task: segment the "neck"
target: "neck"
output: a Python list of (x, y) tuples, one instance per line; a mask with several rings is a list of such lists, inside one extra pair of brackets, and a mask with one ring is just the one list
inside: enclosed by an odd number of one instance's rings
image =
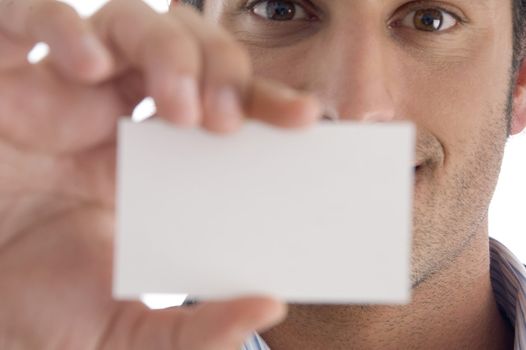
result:
[(412, 349), (510, 349), (513, 343), (513, 333), (502, 318), (497, 308), (492, 289), (489, 270), (489, 250), (487, 236), (481, 235), (475, 238), (467, 249), (448, 266), (413, 289), (412, 303), (403, 306), (301, 305), (291, 305), (288, 319), (280, 325), (262, 335), (272, 350), (291, 349), (377, 349), (385, 348)]

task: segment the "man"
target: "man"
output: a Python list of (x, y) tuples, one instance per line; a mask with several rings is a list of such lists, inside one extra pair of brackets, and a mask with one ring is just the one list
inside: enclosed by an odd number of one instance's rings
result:
[[(80, 19), (68, 5), (50, 0), (0, 0), (0, 349), (238, 349), (248, 337), (247, 348), (304, 349), (526, 349), (526, 272), (503, 246), (487, 238), (487, 209), (495, 186), (507, 137), (526, 127), (526, 70), (522, 65), (524, 0), (458, 0), (436, 1), (369, 0), (212, 0), (200, 4), (203, 14), (175, 2), (169, 14), (157, 14), (138, 0), (114, 0), (90, 19)], [(150, 312), (141, 304), (111, 300), (111, 270), (114, 211), (113, 188), (116, 118), (128, 114), (145, 95), (155, 98), (159, 115), (181, 127), (200, 126), (214, 132), (229, 133), (239, 128), (247, 115), (285, 128), (305, 127), (323, 119), (380, 122), (411, 120), (417, 127), (414, 233), (412, 263), (413, 300), (407, 306), (289, 306), (288, 318), (283, 303), (261, 296)], [(37, 41), (45, 41), (52, 47), (47, 60), (30, 66), (24, 57)], [(250, 337), (255, 330), (263, 335)]]

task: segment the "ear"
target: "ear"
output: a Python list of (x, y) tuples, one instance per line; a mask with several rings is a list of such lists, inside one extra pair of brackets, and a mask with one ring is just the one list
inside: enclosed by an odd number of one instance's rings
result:
[(514, 135), (519, 133), (523, 131), (526, 127), (526, 61), (521, 64), (520, 69), (518, 73), (517, 80), (514, 90), (513, 97), (513, 106), (511, 126), (511, 134)]

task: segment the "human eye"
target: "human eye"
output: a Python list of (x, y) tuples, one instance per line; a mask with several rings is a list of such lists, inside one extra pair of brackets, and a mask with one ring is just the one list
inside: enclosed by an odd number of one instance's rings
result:
[(412, 10), (404, 15), (401, 19), (395, 21), (394, 25), (398, 27), (403, 27), (425, 32), (444, 32), (457, 26), (462, 20), (456, 15), (446, 10), (435, 7), (430, 8), (423, 8)]
[(285, 0), (257, 0), (247, 5), (247, 9), (256, 16), (266, 20), (273, 21), (305, 21), (310, 20), (314, 17), (307, 8), (298, 2)]

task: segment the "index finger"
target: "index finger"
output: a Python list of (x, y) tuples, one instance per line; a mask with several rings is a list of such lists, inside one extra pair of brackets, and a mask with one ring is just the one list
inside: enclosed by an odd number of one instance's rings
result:
[(46, 42), (50, 47), (50, 59), (56, 64), (58, 69), (69, 76), (96, 80), (107, 73), (111, 66), (111, 55), (90, 28), (89, 23), (80, 17), (72, 7), (64, 3), (53, 0), (0, 0), (0, 34), (9, 37), (12, 42), (27, 46), (39, 42)]

